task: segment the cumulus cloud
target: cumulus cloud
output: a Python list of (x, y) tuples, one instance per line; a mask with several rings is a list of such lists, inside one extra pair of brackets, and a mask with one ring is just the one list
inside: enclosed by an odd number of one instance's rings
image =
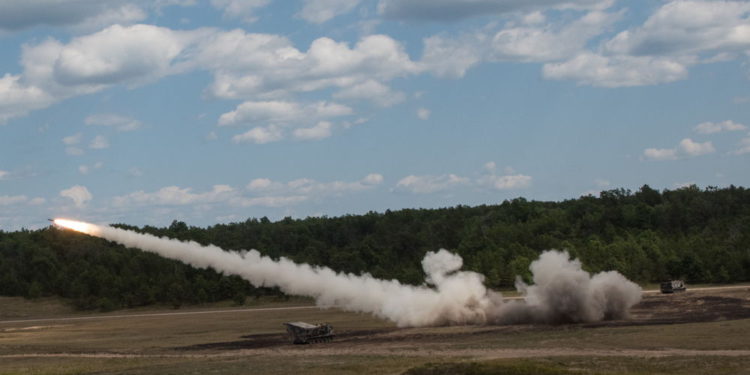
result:
[(698, 156), (707, 154), (715, 152), (714, 147), (710, 141), (702, 143), (696, 142), (688, 138), (686, 138), (681, 141), (679, 145), (679, 149), (686, 155), (691, 156)]
[(233, 136), (232, 141), (236, 143), (250, 143), (263, 144), (282, 140), (284, 137), (282, 130), (277, 126), (270, 126), (266, 127), (256, 127), (244, 133)]
[(375, 80), (382, 83), (394, 78), (421, 72), (419, 64), (411, 60), (400, 43), (385, 35), (370, 35), (363, 38), (353, 46), (325, 37), (314, 40), (306, 52), (300, 51), (285, 37), (265, 34), (249, 34), (239, 30), (233, 31), (215, 34), (205, 42), (196, 57), (195, 62), (214, 71), (214, 81), (208, 91), (211, 95), (222, 98), (277, 97), (293, 93), (314, 91), (332, 87), (342, 89), (360, 84), (369, 80)]
[(128, 24), (143, 20), (148, 16), (143, 8), (137, 4), (117, 0), (111, 1), (89, 0), (62, 1), (56, 0), (36, 0), (32, 1), (18, 0), (5, 0), (0, 3), (0, 30), (15, 31), (38, 26), (69, 27), (79, 30), (89, 30), (99, 27), (115, 24)]
[(126, 116), (110, 113), (101, 113), (97, 114), (93, 114), (86, 117), (84, 121), (86, 125), (112, 127), (122, 132), (126, 132), (135, 130), (141, 127), (142, 123), (139, 121)]
[[(289, 39), (279, 35), (250, 33), (240, 30), (224, 31), (205, 28), (188, 31), (175, 30), (151, 25), (112, 26), (94, 33), (76, 37), (65, 43), (52, 38), (23, 46), (21, 62), (23, 73), (5, 75), (0, 81), (0, 123), (71, 97), (94, 93), (118, 84), (132, 87), (148, 83), (169, 75), (198, 70), (210, 71), (214, 79), (206, 91), (209, 96), (231, 99), (250, 99), (254, 102), (277, 102), (294, 94), (334, 88), (340, 98), (370, 100), (384, 107), (403, 101), (403, 94), (393, 91), (386, 85), (389, 80), (423, 72), (422, 64), (411, 60), (401, 43), (385, 35), (367, 35), (352, 46), (326, 37), (315, 39), (306, 51), (298, 50)], [(124, 123), (125, 119), (100, 115), (89, 119), (92, 124), (119, 123), (115, 125), (122, 130), (136, 128), (136, 122)]]
[(283, 124), (326, 119), (350, 115), (354, 112), (351, 108), (337, 103), (319, 102), (308, 104), (304, 104), (286, 101), (246, 101), (238, 106), (235, 110), (221, 115), (218, 122), (219, 126), (262, 123)]
[(675, 0), (666, 2), (651, 15), (642, 25), (621, 32), (609, 40), (603, 42), (598, 51), (583, 51), (567, 61), (545, 64), (544, 77), (551, 79), (567, 79), (594, 86), (613, 87), (652, 85), (685, 79), (688, 74), (688, 68), (696, 64), (732, 60), (745, 56), (750, 47), (750, 3), (738, 1)]
[(709, 141), (701, 143), (700, 142), (696, 142), (689, 138), (682, 139), (677, 147), (667, 149), (651, 148), (645, 149), (643, 155), (646, 159), (653, 160), (675, 160), (690, 157), (700, 156), (716, 152), (713, 144)]
[(2, 180), (8, 177), (10, 173), (6, 171), (2, 170), (0, 170), (0, 180)]
[(23, 116), (34, 110), (43, 108), (48, 106), (55, 100), (52, 96), (39, 87), (24, 84), (20, 82), (21, 78), (19, 75), (5, 74), (0, 80), (0, 125), (4, 124), (11, 118)]
[(211, 3), (215, 8), (223, 10), (224, 16), (228, 18), (238, 18), (247, 23), (251, 23), (257, 20), (256, 12), (257, 10), (266, 6), (270, 3), (270, 0), (211, 0)]
[(370, 101), (382, 107), (389, 107), (404, 101), (406, 97), (404, 93), (400, 92), (394, 91), (389, 87), (375, 80), (367, 80), (367, 81), (345, 88), (333, 94), (333, 98), (352, 100), (365, 100)]
[(737, 150), (733, 151), (733, 154), (737, 155), (741, 155), (750, 153), (750, 137), (745, 137), (747, 138), (743, 138), (740, 142), (739, 148)]
[(307, 128), (299, 128), (294, 130), (293, 134), (295, 138), (302, 140), (318, 140), (330, 137), (332, 133), (331, 131), (332, 123), (327, 121), (321, 121), (313, 127)]
[(671, 56), (734, 53), (745, 53), (750, 47), (750, 3), (742, 1), (689, 1), (681, 0), (667, 2), (648, 18), (642, 26), (621, 32), (605, 44), (606, 50), (613, 53), (638, 56), (653, 56), (664, 55)]
[(548, 63), (543, 66), (543, 74), (545, 78), (557, 80), (572, 80), (587, 85), (603, 87), (624, 87), (648, 85), (672, 82), (686, 78), (688, 74), (687, 66), (674, 60), (647, 56), (638, 57), (634, 56), (604, 56), (588, 52), (584, 52), (569, 60), (557, 63)]
[(696, 126), (694, 130), (699, 133), (704, 134), (711, 134), (728, 131), (742, 131), (747, 130), (747, 126), (729, 120), (715, 123), (713, 122), (704, 122)]
[(119, 207), (133, 205), (192, 205), (208, 203), (212, 203), (225, 200), (234, 193), (234, 189), (227, 185), (214, 185), (210, 191), (202, 193), (193, 193), (192, 188), (182, 188), (175, 186), (170, 186), (162, 188), (156, 192), (148, 193), (143, 191), (139, 191), (122, 196), (115, 197), (113, 201), (114, 205)]
[(83, 149), (77, 146), (81, 142), (82, 138), (82, 133), (78, 133), (70, 136), (62, 137), (62, 141), (66, 146), (65, 150), (67, 154), (72, 155), (81, 155), (85, 152)]
[(418, 194), (427, 194), (445, 191), (460, 186), (465, 186), (471, 183), (470, 179), (452, 174), (448, 174), (446, 175), (423, 175), (419, 176), (415, 175), (410, 175), (399, 180), (396, 186), (396, 190), (406, 191)]
[(357, 181), (351, 182), (340, 181), (326, 182), (321, 182), (311, 179), (305, 178), (293, 180), (286, 183), (280, 182), (276, 182), (266, 178), (253, 179), (246, 187), (247, 190), (257, 194), (270, 195), (312, 195), (317, 196), (334, 194), (339, 195), (345, 193), (364, 191), (372, 189), (383, 182), (383, 176), (376, 173), (372, 173)]
[(177, 65), (184, 62), (179, 56), (191, 43), (195, 44), (200, 37), (209, 31), (202, 29), (195, 31), (174, 31), (166, 28), (149, 25), (137, 25), (129, 26), (113, 25), (98, 32), (73, 38), (66, 44), (51, 38), (35, 44), (27, 44), (23, 46), (21, 61), (23, 72), (19, 75), (6, 74), (0, 81), (0, 122), (24, 115), (33, 110), (46, 107), (56, 102), (75, 96), (93, 93), (114, 85), (123, 83), (132, 86), (145, 83), (182, 70)]
[(531, 185), (532, 180), (531, 176), (521, 174), (505, 175), (500, 176), (492, 174), (493, 175), (485, 176), (479, 179), (479, 184), (495, 190), (511, 190), (527, 188)]
[(354, 9), (360, 2), (360, 0), (303, 0), (303, 8), (298, 12), (297, 16), (309, 22), (319, 24), (326, 22), (337, 16), (348, 13)]
[(421, 61), (427, 69), (440, 77), (461, 78), (469, 68), (481, 62), (501, 62), (505, 61), (522, 62), (542, 62), (555, 61), (569, 58), (581, 52), (589, 40), (603, 33), (621, 17), (621, 12), (610, 13), (601, 11), (590, 11), (571, 22), (561, 20), (555, 23), (539, 24), (540, 19), (530, 21), (525, 19), (521, 24), (512, 24), (494, 32), (485, 30), (456, 37), (433, 36), (425, 39), (423, 56)]
[(89, 148), (94, 149), (104, 149), (109, 148), (110, 144), (106, 137), (100, 135), (96, 135), (92, 140), (89, 145)]
[(454, 174), (436, 175), (410, 175), (403, 178), (398, 182), (395, 188), (396, 191), (405, 191), (418, 194), (427, 194), (451, 190), (460, 187), (474, 187), (495, 190), (508, 190), (523, 189), (531, 186), (532, 180), (531, 176), (516, 173), (512, 168), (506, 168), (504, 175), (498, 175), (496, 171), (496, 164), (493, 162), (489, 162), (484, 165), (485, 172), (481, 176), (474, 178), (463, 177)]
[(62, 197), (67, 198), (73, 201), (74, 205), (79, 208), (84, 207), (88, 201), (90, 201), (93, 197), (89, 190), (84, 186), (76, 185), (70, 188), (60, 191), (59, 195)]
[(0, 206), (6, 206), (13, 205), (25, 202), (29, 199), (24, 195), (19, 195), (15, 196), (3, 195), (5, 196), (0, 196)]
[(644, 157), (651, 160), (677, 160), (677, 149), (667, 149), (649, 148), (644, 150)]
[(423, 108), (419, 108), (416, 113), (417, 113), (417, 117), (421, 120), (427, 120), (430, 118), (431, 112), (429, 109)]
[(306, 178), (297, 179), (285, 183), (263, 178), (254, 179), (244, 189), (236, 189), (227, 185), (214, 185), (211, 190), (203, 192), (196, 192), (191, 188), (183, 188), (176, 186), (168, 186), (153, 192), (138, 191), (113, 198), (113, 206), (118, 207), (145, 206), (187, 206), (220, 204), (235, 207), (250, 207), (254, 206), (269, 207), (286, 207), (298, 204), (313, 199), (323, 198), (329, 196), (339, 196), (373, 189), (382, 183), (384, 176), (377, 174), (370, 174), (359, 180), (351, 182), (342, 181), (320, 182)]
[(547, 9), (602, 9), (611, 6), (612, 0), (509, 0), (504, 1), (490, 0), (380, 0), (378, 7), (379, 13), (385, 17), (399, 19), (413, 19), (443, 21), (453, 21), (465, 18), (486, 15), (494, 15), (517, 12), (530, 12)]
[(353, 111), (350, 107), (336, 103), (320, 102), (307, 104), (285, 101), (248, 101), (241, 104), (233, 111), (220, 115), (218, 126), (269, 124), (264, 126), (257, 126), (246, 132), (233, 137), (233, 141), (238, 143), (247, 142), (262, 144), (281, 140), (286, 137), (287, 128), (293, 129), (290, 134), (297, 139), (304, 140), (317, 140), (329, 137), (332, 133), (333, 125), (330, 119), (351, 115)]

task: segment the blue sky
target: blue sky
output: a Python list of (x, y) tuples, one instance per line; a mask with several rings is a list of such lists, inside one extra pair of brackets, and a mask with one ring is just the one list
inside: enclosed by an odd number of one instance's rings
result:
[(45, 227), (47, 217), (69, 217), (98, 222), (167, 225), (175, 219), (202, 226), (265, 216), (272, 218), (353, 214), (390, 209), (498, 203), (516, 197), (558, 201), (620, 187), (636, 190), (645, 183), (659, 189), (750, 184), (750, 1), (454, 0), (168, 0), (152, 1), (130, 0), (5, 0), (0, 9), (0, 230)]

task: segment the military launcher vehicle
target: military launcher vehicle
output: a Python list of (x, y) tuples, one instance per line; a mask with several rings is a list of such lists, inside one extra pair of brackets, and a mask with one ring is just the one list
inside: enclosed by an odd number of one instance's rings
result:
[(673, 281), (664, 282), (660, 284), (661, 293), (668, 293), (683, 292), (686, 290), (686, 286), (682, 280), (671, 280)]
[(287, 322), (289, 323), (284, 323), (290, 338), (294, 344), (305, 344), (331, 341), (334, 337), (334, 332), (332, 326), (329, 324), (319, 324), (315, 325), (303, 322)]

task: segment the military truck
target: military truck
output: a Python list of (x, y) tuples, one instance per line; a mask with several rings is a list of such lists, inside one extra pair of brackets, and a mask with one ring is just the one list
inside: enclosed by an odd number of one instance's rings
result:
[(684, 292), (686, 289), (685, 283), (681, 280), (674, 280), (660, 283), (660, 287), (661, 293), (666, 293), (664, 294), (679, 292)]
[(334, 332), (332, 326), (329, 324), (315, 324), (315, 325), (303, 322), (288, 322), (284, 324), (291, 340), (292, 340), (293, 344), (306, 344), (331, 341), (334, 337)]

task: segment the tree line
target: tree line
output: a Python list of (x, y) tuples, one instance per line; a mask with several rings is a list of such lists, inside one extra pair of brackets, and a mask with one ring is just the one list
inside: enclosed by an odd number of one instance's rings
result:
[[(463, 206), (435, 209), (409, 209), (333, 217), (287, 218), (275, 222), (262, 218), (201, 228), (176, 220), (168, 227), (116, 225), (121, 228), (205, 244), (214, 244), (226, 249), (256, 249), (272, 258), (286, 257), (297, 262), (330, 267), (334, 270), (359, 274), (367, 272), (378, 278), (393, 279), (412, 284), (422, 284), (424, 279), (420, 261), (426, 252), (444, 248), (460, 254), (464, 260), (464, 268), (485, 274), (487, 287), (498, 289), (512, 286), (517, 275), (529, 280), (528, 265), (545, 249), (564, 249), (582, 261), (585, 269), (593, 272), (616, 270), (632, 280), (643, 283), (680, 278), (692, 283), (726, 283), (750, 280), (750, 190), (738, 187), (700, 189), (694, 186), (673, 190), (658, 191), (645, 185), (635, 192), (623, 189), (603, 191), (599, 197), (589, 196), (557, 202), (529, 201), (523, 198), (507, 200), (495, 205)], [(277, 289), (255, 287), (236, 276), (227, 276), (210, 269), (199, 269), (135, 249), (128, 249), (101, 239), (51, 227), (38, 230), (0, 231), (0, 295), (25, 297), (60, 296), (71, 300), (77, 308), (107, 310), (161, 303), (178, 307), (184, 304), (197, 304), (229, 299), (242, 303), (246, 297), (283, 296)]]

